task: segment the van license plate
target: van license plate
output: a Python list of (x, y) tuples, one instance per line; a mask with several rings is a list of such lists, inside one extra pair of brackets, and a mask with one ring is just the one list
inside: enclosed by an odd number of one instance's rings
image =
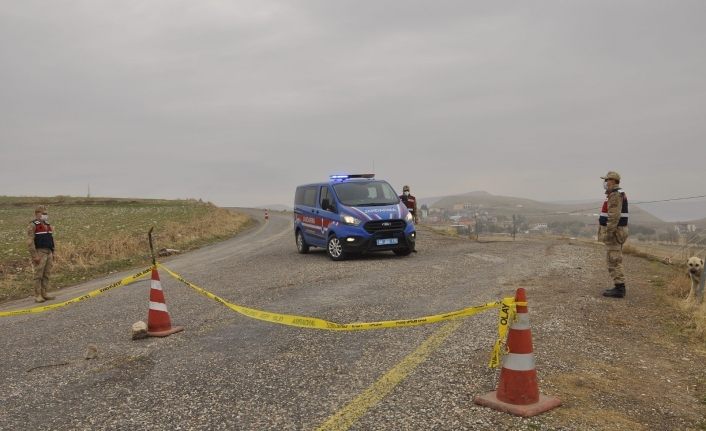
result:
[(376, 243), (377, 243), (378, 246), (390, 245), (394, 245), (398, 244), (398, 239), (396, 238), (389, 238), (385, 239), (378, 239)]

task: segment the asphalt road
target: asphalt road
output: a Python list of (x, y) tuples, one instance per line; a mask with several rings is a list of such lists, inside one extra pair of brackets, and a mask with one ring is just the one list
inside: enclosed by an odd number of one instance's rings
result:
[[(246, 318), (202, 296), (162, 272), (161, 278), (173, 324), (183, 325), (187, 330), (163, 339), (129, 340), (132, 322), (146, 319), (149, 283), (145, 281), (117, 289), (93, 299), (42, 314), (0, 318), (0, 429), (278, 429), (315, 429), (326, 423), (331, 429), (483, 429), (493, 413), (472, 405), (472, 396), (494, 389), (495, 373), (485, 367), (495, 332), (496, 316), (492, 311), (454, 323), (411, 328), (358, 332), (331, 332), (287, 327)], [(313, 316), (342, 323), (419, 317), (489, 302), (512, 293), (514, 283), (539, 270), (546, 246), (529, 242), (483, 244), (441, 236), (422, 229), (418, 241), (418, 253), (399, 258), (390, 252), (334, 263), (318, 248), (307, 255), (296, 254), (290, 214), (272, 213), (269, 223), (263, 223), (261, 211), (251, 211), (259, 224), (233, 239), (162, 262), (189, 280), (233, 302), (269, 311)], [(59, 300), (68, 299), (129, 274), (125, 273), (60, 291)], [(88, 343), (97, 345), (98, 357), (89, 361), (83, 358)], [(2, 305), (3, 310), (34, 305), (28, 299)], [(336, 414), (347, 419), (336, 424)]]

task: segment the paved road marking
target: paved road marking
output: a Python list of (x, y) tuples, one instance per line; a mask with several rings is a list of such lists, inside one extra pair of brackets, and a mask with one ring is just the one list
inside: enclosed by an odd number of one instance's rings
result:
[(372, 407), (385, 397), (401, 382), (433, 353), (441, 346), (443, 342), (459, 328), (463, 321), (455, 320), (444, 325), (421, 344), (415, 351), (411, 353), (348, 404), (334, 414), (317, 429), (321, 431), (335, 431), (346, 430)]

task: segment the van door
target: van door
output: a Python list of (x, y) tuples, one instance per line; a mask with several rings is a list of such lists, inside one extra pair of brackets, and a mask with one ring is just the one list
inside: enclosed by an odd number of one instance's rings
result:
[(336, 203), (332, 193), (328, 186), (321, 186), (319, 192), (319, 198), (318, 205), (321, 227), (321, 240), (327, 243), (329, 232), (329, 228), (332, 222), (337, 221), (337, 212)]
[(321, 238), (321, 225), (318, 206), (318, 186), (313, 185), (311, 186), (302, 186), (297, 189), (295, 200), (295, 215), (297, 222), (301, 227), (305, 240), (308, 244), (321, 247), (325, 246)]

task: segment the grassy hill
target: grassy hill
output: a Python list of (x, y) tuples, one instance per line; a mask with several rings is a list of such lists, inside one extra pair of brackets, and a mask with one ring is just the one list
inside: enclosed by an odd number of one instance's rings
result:
[(54, 274), (51, 281), (53, 286), (64, 287), (100, 275), (127, 268), (148, 266), (150, 262), (147, 232), (153, 226), (156, 248), (192, 249), (214, 241), (232, 236), (244, 228), (250, 221), (249, 217), (220, 208), (208, 203), (192, 200), (150, 200), (109, 198), (37, 197), (0, 197), (0, 301), (30, 294), (32, 290), (32, 267), (27, 248), (27, 228), (34, 215), (34, 208), (39, 204), (47, 205), (50, 223), (54, 226), (57, 248)]

